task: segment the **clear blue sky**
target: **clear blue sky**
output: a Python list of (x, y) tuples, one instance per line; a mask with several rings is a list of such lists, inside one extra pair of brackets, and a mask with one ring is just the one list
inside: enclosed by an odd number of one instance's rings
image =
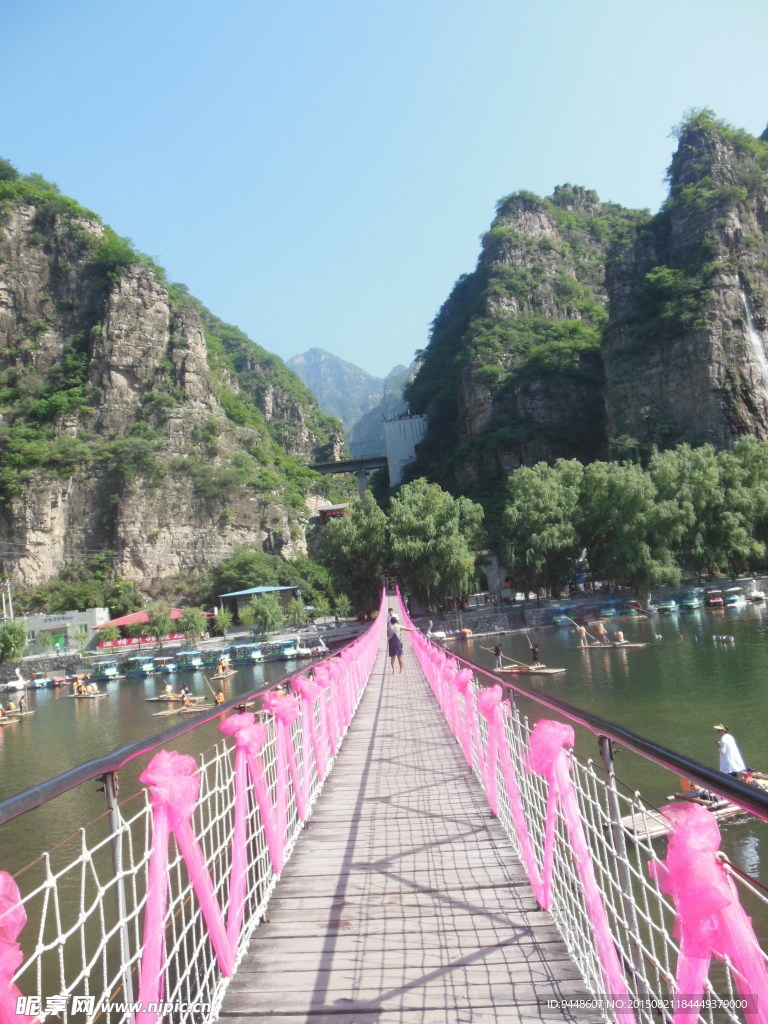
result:
[(675, 145), (669, 133), (691, 107), (711, 107), (719, 118), (759, 135), (768, 123), (768, 2), (758, 0), (629, 0), (129, 0), (0, 0), (0, 154), (24, 173), (39, 172), (153, 257), (219, 317), (238, 326), (262, 347), (286, 359), (316, 345), (381, 377), (427, 344), (429, 325), (459, 275), (472, 270), (499, 198), (522, 189), (545, 195), (566, 181), (595, 189), (603, 200), (657, 211), (666, 194), (664, 175)]

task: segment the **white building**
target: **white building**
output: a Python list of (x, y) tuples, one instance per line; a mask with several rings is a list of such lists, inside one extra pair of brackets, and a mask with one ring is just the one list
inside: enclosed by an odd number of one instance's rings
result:
[(60, 651), (76, 645), (82, 647), (89, 646), (95, 637), (94, 628), (109, 621), (110, 617), (108, 608), (92, 608), (85, 611), (70, 611), (55, 614), (41, 613), (15, 617), (16, 621), (22, 623), (28, 631), (28, 645), (27, 654), (55, 651), (57, 643)]
[(422, 416), (412, 416), (384, 421), (384, 437), (387, 456), (390, 486), (396, 486), (401, 482), (403, 467), (414, 459), (416, 446), (422, 439), (426, 431), (427, 419)]

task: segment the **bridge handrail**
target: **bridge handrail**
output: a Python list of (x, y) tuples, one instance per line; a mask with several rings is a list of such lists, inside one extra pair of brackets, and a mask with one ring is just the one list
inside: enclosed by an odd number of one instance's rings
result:
[(632, 731), (591, 712), (576, 707), (563, 700), (534, 692), (506, 680), (452, 652), (456, 661), (484, 679), (489, 685), (498, 684), (506, 691), (523, 697), (563, 716), (576, 724), (589, 730), (599, 738), (604, 737), (629, 749), (665, 769), (698, 782), (702, 787), (719, 793), (748, 812), (768, 821), (768, 792), (749, 785), (702, 763), (647, 739)]
[[(138, 807), (111, 799), (108, 828), (81, 829), (71, 862), (55, 867), (71, 849), (41, 858), (39, 885), (10, 900), (14, 881), (0, 871), (0, 928), (7, 948), (18, 935), (19, 968), (9, 989), (0, 987), (0, 1013), (22, 999), (20, 1014), (38, 1012), (19, 989), (42, 993), (54, 977), (61, 996), (89, 998), (108, 1024), (155, 1024), (164, 1011), (155, 1008), (165, 998), (170, 1016), (181, 1024), (215, 1021), (229, 978), (267, 907), (278, 876), (322, 786), (371, 670), (383, 617), (342, 655), (317, 666), (314, 679), (300, 673), (291, 678), (292, 697), (281, 699), (286, 681), (275, 685), (266, 715), (235, 714), (222, 723), (228, 736), (191, 772), (200, 788), (190, 818), (179, 821), (176, 804), (161, 807), (165, 781), (186, 762), (187, 769), (171, 781), (190, 781), (189, 757), (172, 754), (159, 763), (169, 742), (263, 694), (241, 696), (201, 717), (105, 755), (0, 804), (0, 820), (8, 820), (100, 775), (107, 781), (128, 762), (151, 753), (158, 768), (141, 776), (151, 790)], [(623, 745), (664, 768), (699, 781), (761, 817), (768, 817), (768, 801), (762, 794), (595, 715), (498, 677), (412, 633), (415, 648), (439, 665), (438, 699), (497, 815), (532, 874), (534, 892), (545, 901), (592, 993), (622, 994), (607, 983), (625, 979), (631, 997), (663, 1000), (676, 990), (673, 964), (683, 962), (683, 945), (671, 935), (677, 907), (654, 873), (666, 867), (641, 828), (631, 838), (618, 811), (623, 806), (642, 823), (647, 807), (638, 794), (618, 794), (609, 765), (603, 774), (591, 763), (568, 753), (566, 776), (575, 780), (567, 808), (561, 780), (543, 778), (529, 762), (533, 729), (516, 706), (520, 696), (603, 739)], [(722, 978), (706, 985), (721, 1012), (725, 992), (740, 991), (739, 967), (726, 958)], [(618, 1017), (623, 1023), (673, 1021), (673, 1014), (657, 1006)], [(81, 898), (74, 922), (60, 915), (57, 891), (74, 887)], [(712, 1010), (683, 1018), (687, 1024), (721, 1021)], [(494, 706), (487, 700), (496, 685), (514, 699)], [(768, 903), (747, 878), (735, 879), (751, 896)], [(77, 1009), (66, 1005), (51, 1009), (67, 1024)], [(576, 812), (583, 830), (579, 856), (572, 830)], [(517, 807), (505, 773), (509, 767), (517, 775)], [(760, 1022), (768, 1020), (768, 986), (761, 1004)], [(724, 1019), (739, 1024), (745, 1017), (729, 1009)], [(199, 850), (197, 882), (189, 849)], [(124, 998), (127, 1003), (95, 1003), (94, 991), (100, 999)], [(466, 686), (464, 697), (453, 684), (460, 674)], [(606, 957), (614, 956), (614, 973), (606, 972)], [(33, 923), (18, 931), (24, 911)], [(142, 1008), (132, 1002), (137, 981)], [(765, 976), (765, 954), (755, 952)], [(11, 918), (18, 924), (9, 936)]]
[[(733, 794), (735, 807), (749, 805), (765, 816), (765, 800), (757, 791), (558, 699), (532, 694), (522, 686), (509, 684), (418, 634), (411, 634), (415, 652), (441, 710), (468, 763), (485, 792), (491, 812), (508, 835), (519, 856), (539, 905), (549, 911), (593, 998), (588, 1007), (608, 1021), (678, 1024), (768, 1021), (768, 959), (741, 901), (768, 904), (765, 888), (722, 858), (717, 813), (732, 813), (728, 802), (669, 797), (667, 806), (655, 809), (637, 793), (623, 793), (613, 772), (613, 739), (669, 770), (714, 781), (717, 792)], [(602, 767), (576, 755), (573, 722), (599, 737)], [(566, 718), (566, 722), (541, 717), (532, 726), (516, 701), (522, 696)], [(653, 840), (667, 836), (667, 859), (662, 860)]]
[[(0, 869), (0, 953), (15, 972), (12, 980), (0, 963), (0, 1019), (30, 1024), (52, 1013), (64, 1021), (99, 1018), (110, 1024), (152, 1024), (166, 1017), (191, 1023), (215, 1019), (227, 982), (265, 910), (277, 880), (330, 770), (374, 665), (383, 618), (381, 614), (368, 630), (341, 651), (268, 688), (233, 699), (187, 722), (93, 760), (0, 804), (6, 823), (98, 776), (103, 779), (108, 812), (17, 873), (27, 888), (22, 896), (15, 878)], [(196, 759), (167, 750), (170, 742), (219, 717), (225, 738)], [(140, 779), (147, 787), (134, 799), (117, 802), (116, 772), (131, 761), (150, 754), (151, 758)], [(60, 907), (61, 889), (78, 894), (79, 906)], [(265, 705), (257, 716), (244, 710), (257, 697)]]
[[(599, 737), (605, 737), (630, 749), (661, 767), (696, 781), (704, 788), (715, 790), (750, 813), (768, 821), (768, 794), (639, 735), (596, 714), (577, 707), (563, 700), (534, 692), (499, 677), (456, 653), (451, 653), (456, 661), (475, 672), (490, 684), (498, 683), (506, 690), (560, 714)], [(86, 782), (119, 771), (132, 761), (156, 752), (175, 740), (216, 719), (234, 708), (250, 704), (284, 685), (283, 680), (266, 687), (227, 701), (215, 709), (195, 716), (194, 720), (173, 726), (148, 738), (133, 742), (51, 778), (0, 802), (0, 825), (41, 806)]]

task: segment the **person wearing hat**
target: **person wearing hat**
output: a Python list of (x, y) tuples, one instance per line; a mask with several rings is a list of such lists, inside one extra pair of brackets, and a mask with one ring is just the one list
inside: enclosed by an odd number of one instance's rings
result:
[(713, 726), (718, 733), (717, 745), (719, 752), (719, 770), (725, 773), (738, 778), (747, 770), (746, 764), (739, 750), (735, 740), (728, 730), (727, 726), (723, 724)]

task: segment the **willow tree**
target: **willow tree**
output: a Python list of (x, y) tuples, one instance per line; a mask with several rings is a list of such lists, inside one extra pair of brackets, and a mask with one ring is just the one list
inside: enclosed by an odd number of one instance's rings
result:
[(431, 612), (452, 599), (460, 599), (469, 592), (476, 579), (476, 551), (484, 545), (483, 512), (481, 506), (464, 497), (455, 498), (437, 485), (420, 478), (403, 486), (397, 496), (392, 499), (389, 518), (390, 548), (394, 565), (404, 590)]
[(0, 662), (14, 661), (20, 658), (27, 645), (27, 628), (21, 621), (9, 620), (0, 625)]
[(508, 480), (508, 497), (503, 511), (500, 551), (508, 571), (513, 574), (517, 586), (527, 594), (531, 590), (561, 588), (573, 573), (582, 549), (578, 532), (581, 492), (584, 468), (577, 460), (558, 460), (553, 467), (541, 462), (532, 467), (520, 467)]
[(196, 608), (185, 608), (177, 621), (177, 628), (188, 638), (203, 634), (208, 629), (208, 622), (207, 618), (201, 610)]
[(765, 550), (763, 540), (754, 536), (759, 523), (764, 522), (767, 505), (765, 446), (753, 439), (742, 439), (731, 452), (717, 452), (710, 444), (695, 448), (685, 443), (654, 456), (649, 465), (649, 472), (661, 497), (675, 503), (680, 534), (677, 542), (678, 560), (687, 572), (698, 575), (730, 569), (735, 572), (753, 564), (761, 564)]
[(679, 533), (678, 508), (674, 502), (660, 495), (648, 473), (636, 464), (595, 462), (584, 468), (582, 489), (580, 530), (583, 546), (587, 548), (590, 567), (595, 577), (604, 580), (619, 580), (643, 592), (656, 584), (667, 581), (677, 584), (682, 576), (675, 558), (674, 547)]
[(331, 573), (337, 590), (347, 595), (357, 616), (368, 614), (378, 606), (380, 598), (381, 576), (384, 569), (387, 550), (387, 517), (367, 492), (363, 499), (353, 505), (349, 515), (331, 520), (327, 526), (321, 542), (321, 561)]
[(272, 632), (277, 631), (283, 622), (285, 612), (276, 594), (272, 593), (266, 593), (253, 596), (248, 605), (248, 609), (252, 617), (252, 626), (255, 633), (260, 636), (265, 636)]

